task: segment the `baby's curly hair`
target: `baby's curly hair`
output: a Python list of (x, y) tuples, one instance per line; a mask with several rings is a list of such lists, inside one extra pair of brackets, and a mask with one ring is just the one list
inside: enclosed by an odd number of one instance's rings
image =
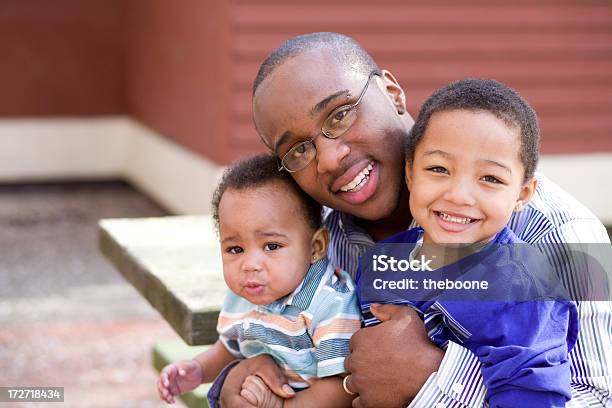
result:
[(278, 158), (269, 154), (260, 154), (237, 162), (226, 169), (214, 193), (212, 201), (213, 213), (213, 218), (217, 232), (219, 229), (219, 205), (222, 197), (227, 189), (243, 190), (261, 187), (273, 182), (280, 182), (284, 183), (288, 186), (287, 193), (296, 195), (301, 203), (301, 210), (308, 225), (315, 230), (322, 226), (322, 206), (303, 191), (286, 171), (279, 171)]

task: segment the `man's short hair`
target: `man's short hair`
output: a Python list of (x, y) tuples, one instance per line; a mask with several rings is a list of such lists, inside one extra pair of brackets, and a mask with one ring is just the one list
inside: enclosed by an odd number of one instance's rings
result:
[(373, 59), (363, 48), (360, 44), (350, 37), (342, 34), (331, 32), (316, 32), (293, 37), (285, 42), (273, 51), (264, 61), (261, 65), (253, 84), (252, 93), (254, 95), (262, 81), (270, 75), (276, 68), (292, 58), (305, 52), (316, 49), (329, 49), (334, 51), (333, 54), (340, 64), (348, 69), (362, 73), (365, 76), (369, 75), (371, 71), (379, 69)]
[(416, 148), (422, 139), (433, 114), (440, 112), (456, 110), (465, 110), (475, 112), (489, 112), (501, 120), (508, 126), (519, 130), (521, 144), (520, 149), (520, 158), (524, 166), (524, 182), (532, 178), (538, 161), (540, 132), (536, 114), (532, 107), (513, 89), (495, 80), (471, 79), (463, 79), (449, 84), (436, 91), (424, 103), (407, 139), (406, 146), (406, 160), (412, 163)]
[(212, 201), (213, 213), (213, 218), (217, 231), (219, 228), (219, 206), (222, 196), (228, 189), (239, 190), (254, 189), (275, 182), (283, 183), (289, 188), (286, 188), (287, 194), (293, 194), (297, 196), (301, 205), (301, 211), (305, 222), (315, 230), (322, 226), (322, 206), (301, 189), (287, 172), (278, 170), (278, 158), (269, 154), (259, 154), (235, 163), (226, 169), (214, 193)]

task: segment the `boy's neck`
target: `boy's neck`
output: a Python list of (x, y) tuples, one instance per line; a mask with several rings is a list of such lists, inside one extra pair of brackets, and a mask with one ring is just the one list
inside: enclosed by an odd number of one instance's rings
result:
[(355, 218), (356, 224), (363, 228), (372, 238), (376, 242), (408, 229), (412, 221), (412, 216), (409, 207), (409, 193), (406, 187), (403, 185), (398, 203), (391, 215), (383, 219), (374, 221)]
[(423, 238), (423, 243), (417, 255), (424, 255), (428, 259), (433, 259), (430, 264), (433, 269), (438, 269), (442, 267), (456, 262), (463, 258), (479, 251), (496, 237), (494, 236), (489, 239), (474, 243), (456, 244), (442, 244), (434, 242), (425, 231)]

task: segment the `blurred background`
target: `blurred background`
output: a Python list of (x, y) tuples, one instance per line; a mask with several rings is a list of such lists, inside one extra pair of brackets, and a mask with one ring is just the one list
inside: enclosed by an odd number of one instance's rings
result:
[(251, 83), (264, 56), (290, 36), (315, 31), (337, 31), (353, 36), (371, 53), (381, 68), (390, 69), (406, 91), (410, 113), (416, 115), (422, 101), (438, 87), (462, 77), (495, 78), (517, 89), (538, 111), (542, 130), (542, 159), (539, 169), (578, 198), (608, 225), (612, 224), (612, 4), (607, 0), (437, 0), (422, 2), (399, 0), (293, 0), (85, 0), (0, 0), (0, 280), (0, 386), (63, 385), (70, 396), (64, 406), (160, 406), (154, 384), (156, 377), (149, 360), (151, 345), (160, 339), (177, 337), (169, 326), (97, 251), (97, 219), (208, 213), (210, 197), (223, 166), (238, 158), (264, 150), (251, 122)]

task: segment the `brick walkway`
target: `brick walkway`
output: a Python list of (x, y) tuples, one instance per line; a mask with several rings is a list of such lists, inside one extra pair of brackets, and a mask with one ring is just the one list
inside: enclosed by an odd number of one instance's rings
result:
[(0, 386), (63, 386), (65, 390), (65, 403), (27, 404), (0, 403), (0, 408), (37, 406), (46, 407), (166, 407), (158, 398), (155, 384), (157, 377), (151, 365), (151, 346), (159, 340), (179, 338), (169, 326), (99, 253), (97, 247), (97, 220), (101, 218), (123, 218), (166, 215), (165, 211), (139, 192), (123, 182), (105, 182), (19, 185), (0, 185)]
[[(164, 320), (148, 320), (115, 322), (98, 324), (91, 322), (57, 323), (0, 329), (0, 354), (3, 360), (0, 372), (0, 383), (7, 386), (64, 386), (65, 404), (14, 404), (15, 407), (32, 406), (101, 407), (161, 407), (166, 405), (158, 399), (155, 384), (157, 377), (151, 365), (151, 349), (155, 342), (164, 339), (177, 339), (175, 335)], [(0, 403), (2, 408), (12, 405)]]

